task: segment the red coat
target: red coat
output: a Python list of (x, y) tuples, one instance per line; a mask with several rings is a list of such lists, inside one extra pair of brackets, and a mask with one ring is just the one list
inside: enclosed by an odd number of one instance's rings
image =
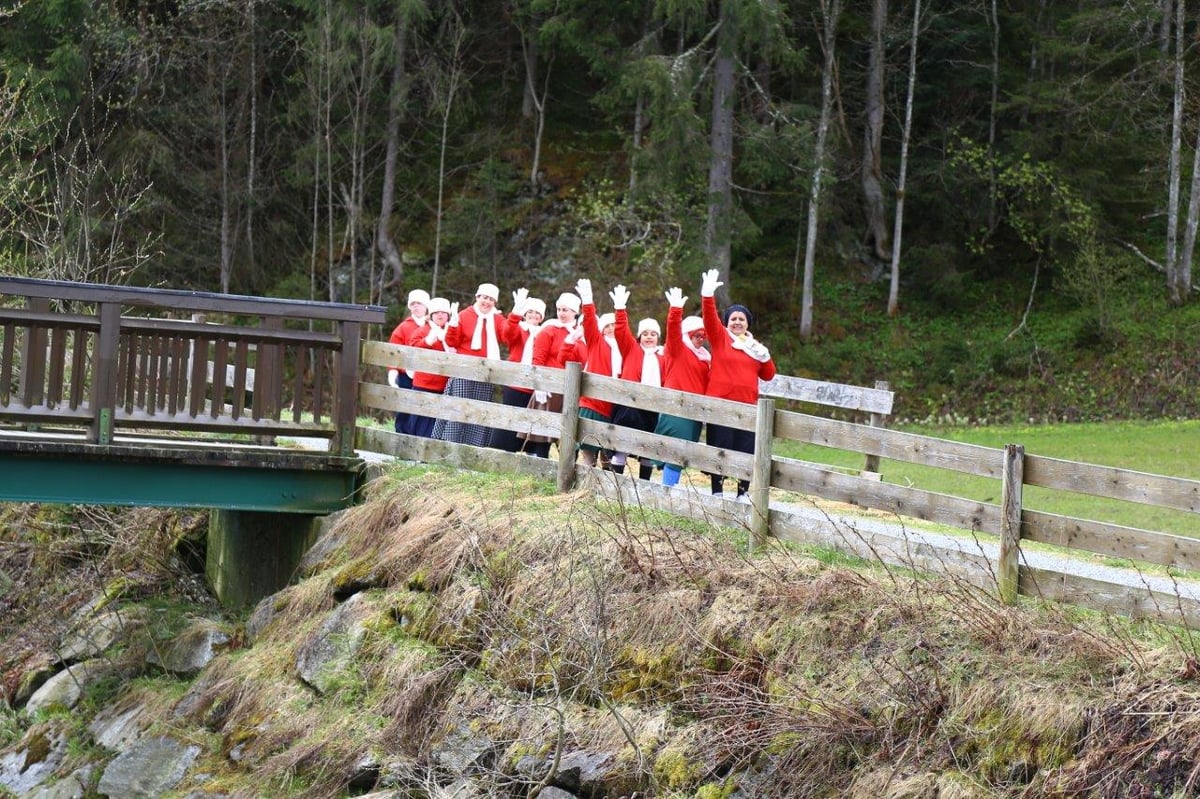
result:
[[(600, 332), (594, 304), (583, 304), (583, 320), (587, 354), (584, 369), (589, 373), (612, 377), (612, 349)], [(624, 362), (633, 348), (639, 348), (630, 328), (626, 310), (616, 310), (615, 335), (619, 351)], [(580, 398), (580, 406), (589, 409), (606, 418), (610, 418), (613, 411), (613, 403), (585, 396)]]
[(671, 307), (668, 313), (664, 351), (663, 386), (695, 394), (705, 394), (710, 370), (710, 361), (699, 359), (684, 342), (682, 336), (683, 308)]
[[(471, 344), (476, 326), (479, 322), (479, 315), (473, 305), (459, 313), (459, 325), (447, 327), (446, 345), (459, 354), (470, 355), (478, 357), (487, 357), (487, 345), (486, 336), (481, 336), (480, 349), (472, 349)], [(507, 329), (507, 319), (497, 311), (493, 317), (498, 346), (504, 341)]]
[[(627, 357), (623, 357), (622, 368), (620, 378), (641, 384), (645, 361), (644, 354), (644, 348), (639, 344), (632, 349)], [(658, 359), (660, 379), (661, 380), (665, 367), (664, 355), (660, 352), (655, 354)]]
[[(504, 336), (498, 337), (500, 342), (508, 348), (508, 360), (513, 363), (521, 363), (532, 332), (522, 326), (523, 318), (515, 313), (510, 313), (507, 319)], [(527, 394), (532, 393), (532, 389), (518, 386), (512, 386), (513, 389)], [(543, 330), (534, 340), (535, 345), (538, 338), (543, 334)]]
[(404, 345), (408, 345), (417, 331), (419, 330), (426, 334), (429, 332), (429, 326), (428, 317), (419, 322), (411, 316), (409, 316), (397, 325), (392, 332), (389, 339), (389, 343)]
[[(414, 388), (441, 393), (449, 379), (447, 376), (438, 374), (415, 371), (412, 378)], [(422, 331), (418, 331), (407, 343), (413, 347), (437, 351), (454, 351), (447, 348), (442, 340), (436, 340), (431, 344), (426, 342), (431, 328), (427, 327)]]
[(702, 302), (702, 316), (712, 355), (711, 367), (705, 395), (752, 404), (757, 401), (759, 394), (759, 379), (770, 380), (776, 375), (776, 368), (771, 358), (761, 363), (741, 350), (734, 348), (732, 340), (717, 312), (715, 301), (712, 297), (703, 297)]
[(586, 353), (582, 353), (573, 345), (565, 345), (564, 341), (571, 331), (571, 328), (561, 327), (551, 322), (544, 325), (534, 341), (534, 349), (532, 361), (534, 365), (564, 368), (566, 363), (570, 361), (583, 362), (586, 358)]

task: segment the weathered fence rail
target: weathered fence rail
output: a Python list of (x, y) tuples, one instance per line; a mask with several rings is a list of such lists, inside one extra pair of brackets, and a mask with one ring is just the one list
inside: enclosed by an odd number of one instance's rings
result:
[[(825, 390), (795, 378), (773, 381), (774, 390), (800, 387), (807, 403), (833, 397), (835, 407), (876, 415), (873, 426), (776, 408), (778, 394), (765, 396), (754, 406), (687, 394), (579, 372), (577, 364), (565, 370), (526, 366), (371, 342), (364, 345), (364, 363), (381, 368), (406, 368), (564, 393), (562, 415), (400, 390), (368, 380), (360, 385), (360, 402), (366, 407), (436, 416), (594, 443), (600, 446), (751, 480), (751, 506), (681, 501), (679, 492), (627, 478), (595, 480), (599, 473), (575, 462), (574, 446), (563, 446), (557, 463), (360, 428), (360, 446), (401, 456), (487, 468), (517, 469), (556, 477), (563, 491), (582, 479), (609, 493), (635, 491), (639, 500), (679, 512), (726, 519), (745, 524), (756, 538), (768, 533), (795, 540), (814, 540), (804, 528), (768, 501), (772, 488), (950, 526), (997, 542), (1000, 555), (995, 560), (960, 550), (906, 552), (898, 565), (934, 565), (958, 570), (973, 583), (989, 586), (1009, 602), (1024, 594), (1200, 628), (1200, 599), (1149, 588), (1133, 588), (1024, 565), (1021, 542), (1036, 542), (1176, 569), (1200, 568), (1200, 540), (1087, 519), (1062, 516), (1022, 507), (1021, 489), (1025, 484), (1200, 514), (1200, 482), (1026, 454), (1021, 447), (989, 448), (878, 427), (879, 417), (891, 411), (890, 394), (884, 390), (831, 385)], [(1000, 503), (983, 502), (880, 481), (866, 469), (859, 474), (775, 455), (771, 449), (776, 438), (862, 453), (870, 461), (885, 458), (999, 480)], [(753, 454), (734, 452), (577, 418), (580, 394), (758, 432), (758, 450)]]
[[(0, 421), (86, 427), (90, 443), (111, 443), (115, 429), (175, 430), (201, 434), (238, 433), (260, 436), (293, 435), (331, 438), (331, 451), (350, 455), (357, 412), (359, 358), (364, 324), (383, 322), (384, 308), (6, 277), (0, 281), (0, 366)], [(220, 316), (229, 323), (210, 323), (195, 314)], [(250, 318), (254, 327), (231, 323)]]

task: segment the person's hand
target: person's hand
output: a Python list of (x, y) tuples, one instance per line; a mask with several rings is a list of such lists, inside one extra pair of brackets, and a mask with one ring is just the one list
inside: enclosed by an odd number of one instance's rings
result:
[(450, 316), (447, 327), (455, 327), (459, 326), (459, 303), (455, 302), (450, 305)]
[(584, 278), (577, 281), (576, 288), (576, 293), (579, 297), (582, 305), (593, 304), (593, 295), (591, 283), (589, 279)]
[(683, 308), (688, 298), (682, 294), (682, 290), (678, 287), (672, 287), (664, 293), (670, 307), (675, 308)]
[(627, 302), (631, 294), (624, 285), (617, 285), (608, 293), (612, 301), (614, 310), (622, 310), (626, 309)]
[(424, 341), (426, 345), (431, 346), (435, 345), (439, 341), (445, 340), (445, 330), (431, 323), (430, 325), (431, 329), (425, 338)]
[(582, 324), (578, 324), (568, 333), (563, 342), (568, 345), (572, 345), (578, 342), (584, 338), (584, 330)]
[(549, 398), (548, 392), (536, 390), (533, 393), (535, 403), (542, 405), (548, 404)]
[(399, 374), (399, 369), (388, 369), (387, 376), (387, 380), (388, 384), (398, 388)]
[(746, 353), (761, 363), (767, 362), (770, 358), (769, 350), (766, 346), (756, 339), (745, 348)]
[(702, 297), (713, 297), (715, 293), (716, 289), (724, 285), (719, 279), (719, 271), (714, 269), (703, 272), (702, 279), (701, 293)]
[(529, 294), (527, 288), (523, 287), (512, 293), (513, 301), (512, 313), (522, 317), (525, 312)]

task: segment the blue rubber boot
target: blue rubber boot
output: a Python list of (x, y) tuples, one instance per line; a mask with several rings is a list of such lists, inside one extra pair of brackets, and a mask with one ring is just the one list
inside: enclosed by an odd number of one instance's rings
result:
[(678, 484), (681, 476), (681, 469), (677, 466), (668, 464), (663, 466), (662, 484), (666, 486), (674, 486)]

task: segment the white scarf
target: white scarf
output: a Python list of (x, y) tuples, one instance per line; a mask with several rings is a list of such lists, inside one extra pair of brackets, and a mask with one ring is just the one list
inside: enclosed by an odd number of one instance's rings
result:
[(485, 314), (477, 305), (473, 307), (477, 316), (472, 338), (471, 349), (478, 351), (483, 345), (483, 336), (485, 326), (487, 335), (486, 352), (486, 357), (492, 359), (499, 359), (500, 355), (499, 347), (494, 324), (495, 310)]
[(657, 347), (651, 348), (647, 348), (643, 347), (643, 360), (640, 384), (661, 387), (661, 374), (659, 356), (661, 349)]
[(535, 338), (543, 327), (526, 321), (519, 322), (521, 328), (529, 332), (529, 334), (524, 343), (524, 347), (520, 361), (524, 365), (531, 365), (534, 349), (534, 342)]
[(771, 358), (768, 350), (758, 342), (754, 338), (748, 331), (740, 336), (736, 336), (727, 330), (731, 340), (733, 348), (745, 352), (748, 356), (761, 363), (765, 363)]
[(611, 377), (619, 377), (621, 372), (622, 364), (622, 356), (618, 345), (615, 336), (603, 338), (610, 348), (611, 352), (611, 363), (612, 367), (611, 372)]

